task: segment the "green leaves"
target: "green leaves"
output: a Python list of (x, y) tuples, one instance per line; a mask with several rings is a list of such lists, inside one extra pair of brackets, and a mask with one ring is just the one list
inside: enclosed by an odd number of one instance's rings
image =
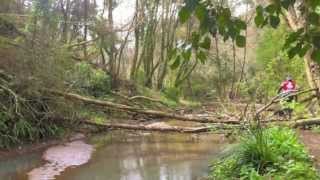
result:
[(311, 49), (312, 46), (309, 44), (307, 44), (303, 46), (299, 51), (299, 56), (301, 57), (305, 56), (305, 55), (309, 49)]
[(303, 32), (303, 29), (299, 29), (298, 31), (291, 33), (290, 33), (285, 42), (284, 47), (284, 48), (288, 48), (290, 47), (292, 43), (296, 42), (300, 36)]
[(243, 21), (239, 19), (236, 19), (234, 23), (236, 24), (234, 25), (238, 28), (236, 29), (245, 30), (247, 28), (247, 24)]
[(185, 0), (185, 4), (180, 10), (178, 15), (181, 23), (185, 23), (193, 16), (195, 16), (199, 22), (199, 30), (192, 33), (191, 38), (189, 36), (188, 42), (180, 43), (177, 47), (175, 52), (172, 56), (173, 62), (171, 65), (171, 69), (177, 69), (180, 65), (194, 58), (202, 63), (206, 62), (208, 50), (210, 50), (212, 37), (215, 37), (218, 32), (221, 35), (225, 41), (230, 39), (235, 42), (237, 46), (242, 47), (246, 46), (246, 38), (242, 35), (244, 30), (246, 30), (247, 26), (246, 22), (237, 17), (233, 17), (230, 9), (220, 5), (212, 4), (211, 1)]
[(318, 63), (320, 63), (320, 49), (317, 49), (313, 50), (312, 55), (311, 53), (311, 58)]
[(320, 16), (316, 13), (315, 12), (311, 12), (308, 16), (308, 22), (313, 25), (319, 25)]
[(172, 67), (170, 68), (174, 70), (178, 68), (180, 64), (181, 58), (179, 55), (174, 59), (173, 65), (172, 63), (170, 67)]
[[(180, 10), (178, 14), (180, 22), (183, 23), (185, 23), (191, 16), (194, 10), (198, 7), (199, 3), (198, 0), (185, 0), (185, 6), (183, 6)], [(202, 10), (198, 11), (198, 13), (202, 14), (199, 12)]]
[(208, 14), (207, 15), (207, 11), (205, 7), (206, 6), (201, 5), (197, 6), (197, 7), (195, 11), (195, 13), (196, 17), (200, 20), (198, 21), (204, 21), (204, 20)]
[(273, 16), (273, 15), (269, 17), (270, 23), (270, 24), (273, 28), (277, 28), (280, 22), (280, 20), (279, 16)]
[(203, 51), (198, 51), (196, 55), (197, 60), (200, 60), (201, 63), (204, 64), (207, 58), (207, 54)]
[(290, 5), (293, 5), (294, 4), (296, 0), (282, 0), (281, 2), (281, 6), (286, 9), (288, 9)]
[(211, 38), (208, 36), (206, 36), (200, 44), (200, 47), (205, 48), (203, 49), (209, 50), (210, 48), (211, 42)]
[(181, 23), (185, 23), (190, 17), (191, 16), (191, 12), (188, 8), (187, 10), (187, 7), (183, 7), (179, 12), (178, 17), (179, 15), (179, 19)]
[(262, 6), (260, 4), (256, 9), (256, 16), (254, 20), (257, 27), (262, 27), (263, 23), (264, 23), (264, 19), (263, 12), (264, 10)]
[(236, 37), (236, 45), (240, 47), (244, 47), (246, 44), (246, 38), (244, 36), (240, 35), (239, 35), (237, 36)]
[(272, 14), (276, 12), (278, 8), (277, 7), (275, 4), (271, 4), (269, 5), (265, 8), (266, 12), (269, 12), (267, 13)]
[(290, 49), (289, 49), (287, 53), (288, 53), (288, 57), (291, 59), (298, 54), (299, 54), (299, 48), (300, 47), (296, 46), (294, 47)]

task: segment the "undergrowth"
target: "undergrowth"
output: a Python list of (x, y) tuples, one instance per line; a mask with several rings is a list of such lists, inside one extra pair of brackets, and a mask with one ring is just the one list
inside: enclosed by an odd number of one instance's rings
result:
[(292, 180), (303, 179), (314, 180), (319, 179), (318, 175), (307, 152), (304, 147), (299, 141), (297, 136), (294, 131), (288, 128), (272, 127), (267, 129), (256, 129), (252, 130), (247, 134), (241, 138), (239, 145), (226, 155), (218, 161), (213, 163), (212, 169), (210, 175), (210, 179), (215, 180), (235, 179), (252, 180), (276, 179), (283, 180), (281, 179)]

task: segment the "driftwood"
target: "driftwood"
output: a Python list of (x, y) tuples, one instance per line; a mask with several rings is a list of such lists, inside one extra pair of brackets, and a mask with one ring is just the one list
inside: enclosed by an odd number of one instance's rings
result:
[(233, 124), (237, 124), (241, 123), (237, 120), (215, 120), (206, 118), (196, 117), (190, 117), (178, 115), (173, 113), (169, 113), (161, 111), (147, 109), (139, 108), (134, 107), (116, 103), (94, 99), (87, 97), (82, 96), (77, 94), (60, 92), (61, 91), (45, 90), (51, 94), (58, 96), (64, 97), (66, 99), (73, 101), (79, 101), (85, 104), (95, 105), (98, 106), (105, 107), (120, 111), (129, 112), (133, 112), (142, 114), (155, 117), (160, 118), (174, 119), (182, 121), (189, 121), (203, 123), (214, 123)]
[(162, 126), (164, 127), (158, 126), (151, 126), (139, 124), (137, 125), (130, 124), (116, 123), (103, 123), (103, 124), (91, 122), (92, 121), (83, 121), (83, 123), (105, 129), (117, 129), (136, 130), (151, 131), (170, 132), (190, 133), (199, 133), (211, 131), (209, 127), (187, 127), (169, 126)]

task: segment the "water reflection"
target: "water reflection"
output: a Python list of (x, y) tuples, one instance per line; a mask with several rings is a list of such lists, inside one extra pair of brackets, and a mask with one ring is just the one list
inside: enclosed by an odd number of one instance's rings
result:
[(35, 153), (30, 153), (26, 155), (19, 155), (19, 156), (8, 159), (0, 159), (0, 180), (23, 180), (27, 179), (27, 177), (26, 172), (29, 170), (38, 166), (42, 163), (41, 156), (41, 152), (33, 152)]
[(222, 150), (224, 142), (221, 136), (213, 135), (204, 135), (195, 140), (191, 135), (168, 134), (164, 135), (158, 134), (153, 134), (145, 136), (123, 136), (118, 134), (111, 137), (104, 144), (100, 142), (100, 146), (88, 164), (73, 169), (69, 169), (60, 176), (57, 177), (58, 180), (85, 180), (89, 179), (96, 180), (156, 180), (195, 180), (205, 175), (208, 170), (209, 161)]
[[(26, 154), (7, 160), (0, 160), (0, 180), (28, 180), (27, 174), (31, 171), (29, 178), (40, 179), (44, 178), (62, 180), (196, 180), (205, 175), (208, 170), (209, 161), (221, 152), (226, 143), (221, 135), (208, 135), (206, 134), (197, 136), (193, 135), (177, 134), (160, 134), (156, 133), (140, 134), (130, 134), (120, 131), (105, 135), (96, 136), (86, 143), (75, 141), (66, 145), (49, 148), (42, 157), (43, 152), (37, 152), (30, 154)], [(46, 161), (40, 159), (45, 157)], [(92, 154), (92, 149), (96, 149)]]

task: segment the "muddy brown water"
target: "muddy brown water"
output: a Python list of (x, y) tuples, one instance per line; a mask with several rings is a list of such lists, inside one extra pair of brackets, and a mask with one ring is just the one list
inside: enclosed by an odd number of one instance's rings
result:
[(64, 180), (167, 180), (196, 180), (206, 176), (208, 172), (210, 161), (219, 156), (219, 155), (228, 144), (223, 135), (211, 134), (194, 135), (180, 134), (142, 133), (137, 133), (119, 131), (111, 133), (95, 136), (85, 140), (79, 140), (70, 142), (60, 145), (51, 147), (45, 150), (21, 155), (0, 161), (0, 180), (45, 180), (49, 179)]

